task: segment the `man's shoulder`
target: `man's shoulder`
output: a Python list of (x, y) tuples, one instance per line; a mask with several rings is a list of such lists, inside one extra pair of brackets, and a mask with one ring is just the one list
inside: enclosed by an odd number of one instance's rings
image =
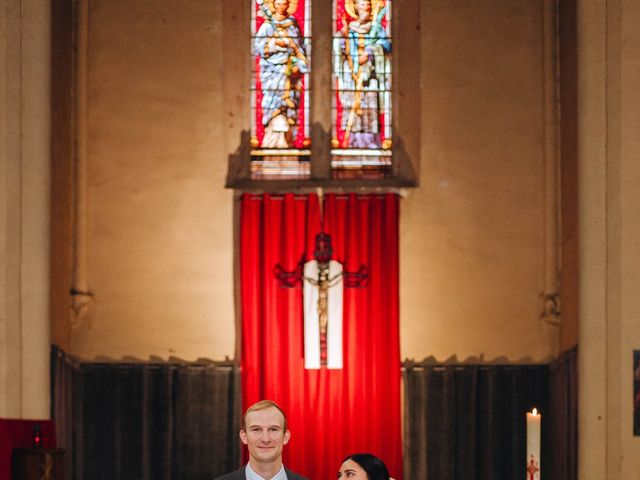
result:
[(308, 480), (307, 478), (300, 475), (290, 470), (285, 467), (285, 470), (287, 475), (287, 479), (290, 480)]
[(241, 468), (237, 470), (215, 478), (214, 480), (246, 480), (245, 471), (246, 466), (242, 466)]

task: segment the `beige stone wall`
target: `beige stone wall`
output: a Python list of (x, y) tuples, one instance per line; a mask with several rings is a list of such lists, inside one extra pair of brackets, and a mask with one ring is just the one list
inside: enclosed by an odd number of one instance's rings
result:
[(544, 289), (545, 223), (544, 210), (545, 114), (543, 2), (517, 1), (460, 2), (440, 0), (422, 3), (422, 155), (420, 161), (420, 188), (411, 192), (402, 205), (401, 245), (402, 355), (419, 359), (428, 355), (442, 361), (454, 355), (461, 361), (472, 355), (490, 361), (503, 356), (510, 361), (547, 359), (557, 352), (557, 328), (540, 320), (540, 295)]
[(0, 359), (0, 417), (31, 418), (48, 418), (49, 414), (49, 237), (49, 124), (49, 75), (50, 71), (49, 28), (50, 5), (46, 0), (0, 1)]
[(614, 256), (619, 271), (618, 284), (614, 284), (611, 301), (618, 304), (619, 309), (613, 310), (620, 320), (619, 346), (614, 345), (610, 353), (617, 358), (610, 373), (615, 386), (611, 393), (615, 403), (613, 407), (620, 410), (619, 431), (613, 430), (612, 435), (620, 439), (620, 448), (614, 443), (610, 454), (613, 459), (620, 459), (620, 478), (632, 478), (640, 475), (640, 437), (631, 437), (633, 414), (630, 404), (633, 397), (633, 384), (628, 372), (633, 350), (640, 350), (640, 251), (640, 192), (638, 188), (640, 180), (640, 136), (640, 112), (637, 107), (640, 103), (640, 33), (637, 27), (640, 21), (640, 3), (627, 0), (620, 1), (620, 32), (618, 37), (620, 52), (619, 119), (620, 151), (619, 166), (614, 163), (612, 172), (615, 176), (613, 188), (619, 188), (619, 201), (614, 202), (614, 211), (620, 222), (616, 226)]
[(578, 103), (580, 215), (580, 325), (579, 329), (580, 425), (579, 478), (588, 480), (605, 478), (616, 479), (636, 478), (640, 473), (640, 437), (633, 437), (633, 396), (632, 351), (640, 347), (640, 303), (638, 299), (640, 256), (637, 247), (640, 241), (640, 195), (637, 187), (640, 176), (638, 131), (640, 127), (640, 118), (636, 106), (640, 98), (640, 34), (635, 26), (640, 22), (640, 5), (629, 0), (603, 1), (578, 1), (579, 76)]
[(86, 55), (85, 70), (78, 73), (87, 80), (80, 88), (86, 91), (79, 134), (83, 136), (85, 150), (78, 153), (86, 173), (86, 189), (79, 193), (84, 231), (79, 233), (82, 288), (92, 293), (90, 307), (71, 318), (70, 352), (83, 357), (105, 355), (117, 358), (126, 355), (148, 358), (151, 354), (166, 358), (173, 355), (187, 359), (205, 357), (218, 359), (234, 355), (233, 222), (233, 192), (224, 189), (227, 159), (220, 147), (226, 120), (220, 114), (223, 103), (221, 49), (221, 2), (146, 2), (106, 1), (85, 3), (88, 22), (87, 36), (80, 55)]
[[(73, 354), (89, 358), (102, 355), (118, 358), (125, 355), (218, 359), (235, 354), (234, 273), (234, 194), (224, 186), (228, 157), (239, 145), (237, 118), (246, 116), (243, 102), (223, 96), (229, 85), (242, 81), (226, 66), (249, 55), (249, 39), (223, 36), (234, 31), (221, 23), (239, 18), (222, 2), (182, 1), (129, 2), (122, 0), (87, 1), (87, 34), (79, 77), (84, 79), (85, 103), (81, 102), (80, 155), (86, 169), (86, 191), (78, 199), (83, 204), (80, 284), (93, 294), (89, 308), (78, 315), (55, 314), (54, 329)], [(421, 43), (415, 54), (421, 56), (421, 129), (420, 188), (406, 191), (401, 206), (401, 309), (402, 357), (464, 360), (473, 356), (489, 361), (546, 361), (558, 352), (558, 328), (539, 319), (545, 287), (545, 142), (545, 71), (543, 2), (486, 0), (470, 2), (436, 0), (422, 3)]]

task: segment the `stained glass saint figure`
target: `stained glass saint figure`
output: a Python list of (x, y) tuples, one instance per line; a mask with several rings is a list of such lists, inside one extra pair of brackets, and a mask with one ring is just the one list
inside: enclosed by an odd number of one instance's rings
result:
[(309, 63), (300, 27), (295, 14), (298, 7), (298, 0), (257, 0), (258, 14), (263, 20), (255, 36), (254, 45), (254, 53), (259, 59), (259, 80), (261, 87), (261, 99), (259, 112), (263, 129), (260, 147), (268, 149), (276, 148), (281, 149), (294, 148), (296, 144), (301, 94), (304, 88), (303, 77), (309, 70)]
[(337, 155), (360, 156), (356, 160), (356, 164), (363, 165), (368, 162), (362, 157), (368, 157), (373, 164), (384, 164), (388, 161), (382, 158), (391, 155), (391, 73), (390, 0), (334, 0), (334, 14), (336, 26), (333, 43), (333, 69), (336, 85), (333, 146), (334, 162)]

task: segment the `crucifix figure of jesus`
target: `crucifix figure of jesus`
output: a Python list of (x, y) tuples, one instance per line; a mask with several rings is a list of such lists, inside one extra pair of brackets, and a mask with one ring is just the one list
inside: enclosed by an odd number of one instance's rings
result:
[(342, 369), (342, 324), (343, 268), (341, 263), (331, 259), (332, 253), (330, 236), (322, 232), (316, 236), (316, 248), (313, 259), (304, 264), (303, 273), (304, 322), (305, 332), (305, 368), (316, 369), (322, 366), (332, 369)]

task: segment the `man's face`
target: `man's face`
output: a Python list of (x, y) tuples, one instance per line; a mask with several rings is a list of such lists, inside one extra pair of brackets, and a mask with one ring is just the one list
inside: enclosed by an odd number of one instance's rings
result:
[(251, 460), (258, 463), (272, 463), (277, 461), (281, 461), (283, 446), (287, 444), (290, 438), (290, 432), (284, 430), (284, 418), (281, 412), (273, 406), (262, 410), (250, 412), (246, 415), (245, 422), (245, 429), (240, 431), (240, 439), (248, 448)]

